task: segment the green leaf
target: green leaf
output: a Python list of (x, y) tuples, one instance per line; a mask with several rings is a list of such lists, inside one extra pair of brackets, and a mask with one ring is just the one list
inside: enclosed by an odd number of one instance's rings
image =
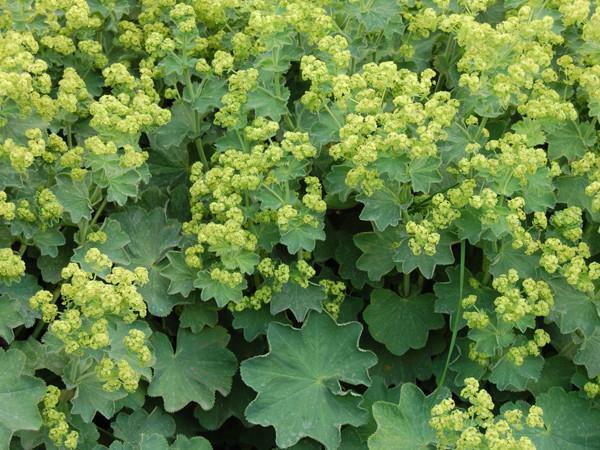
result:
[(33, 311), (29, 305), (29, 298), (35, 294), (41, 288), (37, 282), (36, 278), (28, 274), (24, 274), (19, 280), (8, 285), (0, 283), (0, 336), (9, 344), (13, 341), (14, 337), (12, 329), (24, 324), (27, 327), (32, 327), (39, 315), (38, 311)]
[(600, 326), (596, 326), (594, 330), (591, 334), (584, 336), (583, 343), (573, 359), (576, 364), (584, 365), (587, 370), (588, 376), (591, 380), (599, 375), (600, 375)]
[(194, 111), (190, 105), (182, 101), (176, 101), (170, 109), (171, 115), (171, 119), (169, 123), (154, 130), (147, 134), (150, 140), (151, 146), (163, 149), (167, 149), (180, 146), (185, 140), (194, 136), (196, 128), (196, 120)]
[(493, 276), (497, 276), (508, 273), (508, 270), (515, 269), (521, 278), (538, 278), (539, 266), (538, 258), (532, 255), (526, 255), (523, 248), (519, 249), (512, 248), (512, 238), (506, 238), (499, 242), (499, 250), (496, 252), (492, 250), (490, 251), (486, 248), (485, 253), (491, 262), (489, 270)]
[(236, 358), (226, 347), (230, 338), (225, 329), (218, 327), (205, 329), (196, 335), (185, 329), (179, 329), (177, 336), (177, 347), (174, 353), (168, 337), (161, 333), (155, 333), (152, 337), (152, 342), (154, 346), (157, 359), (154, 369), (154, 378), (148, 389), (148, 395), (155, 397), (159, 396), (163, 398), (166, 411), (173, 412), (178, 411), (193, 401), (199, 404), (202, 408), (207, 410), (213, 407), (215, 400), (215, 391), (227, 396), (230, 390), (232, 378), (237, 369)]
[(270, 304), (270, 311), (273, 316), (287, 309), (291, 310), (297, 320), (302, 322), (310, 310), (314, 310), (320, 312), (322, 307), (322, 301), (326, 299), (326, 294), (321, 286), (309, 284), (309, 287), (304, 288), (294, 281), (288, 281), (282, 288), (280, 292), (274, 292)]
[(384, 232), (369, 232), (359, 233), (354, 236), (354, 244), (360, 249), (362, 253), (356, 262), (356, 267), (368, 273), (369, 280), (378, 281), (385, 275), (395, 268), (394, 258), (395, 250), (398, 239), (398, 233), (393, 229), (389, 229)]
[[(127, 396), (127, 393), (122, 390), (112, 392), (108, 392), (102, 387), (103, 382), (99, 380), (95, 373), (95, 367), (88, 367), (88, 370), (81, 373), (77, 373), (81, 360), (75, 360), (70, 362), (65, 371), (65, 376), (62, 376), (68, 389), (75, 389), (75, 394), (71, 400), (72, 406), (71, 413), (80, 415), (83, 421), (90, 424), (98, 411), (101, 414), (107, 419), (111, 419), (116, 411), (116, 401)], [(74, 373), (77, 376), (71, 377)]]
[(401, 10), (397, 1), (393, 0), (375, 0), (368, 3), (368, 5), (360, 3), (348, 5), (348, 9), (359, 23), (365, 27), (366, 31), (370, 33), (375, 31), (384, 30), (390, 20), (400, 14)]
[(480, 218), (480, 212), (468, 206), (460, 210), (461, 216), (454, 222), (458, 229), (458, 238), (461, 240), (467, 239), (473, 246), (479, 242), (483, 230)]
[(244, 339), (249, 342), (254, 341), (258, 336), (266, 334), (269, 324), (273, 321), (286, 322), (285, 318), (283, 314), (274, 317), (269, 310), (269, 308), (263, 307), (258, 310), (250, 309), (246, 309), (240, 312), (236, 311), (232, 312), (234, 317), (232, 323), (233, 327), (238, 330), (241, 329), (243, 330)]
[(287, 103), (290, 96), (290, 91), (285, 87), (281, 87), (281, 93), (277, 96), (274, 84), (270, 82), (271, 86), (260, 86), (248, 93), (248, 97), (246, 105), (247, 110), (253, 109), (256, 115), (268, 117), (275, 121), (279, 121), (282, 115), (286, 114), (288, 111)]
[(383, 231), (389, 226), (396, 226), (402, 218), (402, 211), (406, 209), (410, 203), (410, 200), (402, 201), (399, 195), (392, 189), (382, 189), (377, 191), (370, 196), (360, 195), (356, 199), (364, 205), (359, 217), (364, 221), (372, 221), (375, 225), (378, 231)]
[(600, 324), (600, 319), (597, 308), (588, 296), (572, 287), (561, 277), (559, 278), (553, 278), (548, 281), (554, 295), (554, 305), (551, 310), (549, 318), (556, 323), (563, 334), (568, 334), (577, 330), (581, 331), (584, 335), (591, 335)]
[(200, 332), (205, 326), (212, 327), (218, 322), (218, 308), (211, 302), (197, 302), (189, 305), (185, 305), (179, 318), (181, 327), (186, 328), (190, 328), (193, 333), (196, 334)]
[(82, 219), (90, 219), (92, 210), (89, 197), (90, 179), (89, 175), (75, 184), (70, 176), (66, 175), (56, 175), (56, 186), (52, 189), (58, 200), (70, 217), (72, 222), (77, 223)]
[(143, 409), (139, 409), (130, 414), (123, 412), (119, 413), (112, 425), (113, 432), (115, 437), (127, 443), (136, 444), (141, 441), (143, 435), (156, 434), (167, 438), (173, 436), (175, 432), (175, 421), (171, 416), (165, 413), (159, 408), (155, 408), (149, 413)]
[(292, 446), (304, 437), (310, 437), (324, 444), (327, 449), (336, 449), (340, 442), (340, 427), (345, 424), (356, 426), (362, 425), (366, 418), (365, 411), (358, 408), (359, 398), (341, 388), (340, 381), (352, 385), (369, 385), (368, 368), (376, 363), (375, 355), (358, 347), (358, 342), (362, 329), (359, 323), (353, 322), (338, 326), (328, 315), (311, 313), (300, 330), (273, 322), (268, 330), (269, 353), (243, 361), (241, 368), (242, 380), (259, 394), (246, 410), (246, 419), (252, 423), (275, 428), (277, 445), (284, 448)]
[(442, 180), (439, 170), (441, 162), (438, 158), (426, 157), (428, 158), (420, 158), (413, 161), (412, 162), (409, 167), (409, 172), (413, 189), (414, 191), (428, 193), (432, 184), (436, 183)]
[(418, 268), (421, 273), (425, 278), (429, 279), (433, 278), (435, 268), (439, 265), (447, 265), (454, 262), (454, 257), (451, 248), (453, 237), (447, 233), (442, 232), (439, 243), (437, 244), (436, 253), (432, 255), (428, 255), (423, 252), (419, 255), (414, 255), (408, 244), (409, 240), (408, 236), (402, 231), (401, 238), (396, 241), (395, 245), (396, 249), (392, 260), (397, 263), (398, 269), (407, 274)]
[(21, 310), (21, 306), (17, 300), (0, 295), (0, 337), (3, 338), (9, 345), (14, 339), (13, 329), (25, 323), (20, 311)]
[(310, 224), (304, 223), (302, 219), (294, 218), (289, 221), (288, 229), (284, 232), (281, 233), (281, 243), (285, 245), (291, 254), (295, 254), (301, 250), (305, 250), (311, 252), (314, 250), (317, 240), (325, 240), (324, 224), (320, 220), (317, 227), (315, 227)]
[(198, 272), (197, 276), (194, 282), (194, 286), (201, 289), (201, 299), (204, 301), (214, 299), (219, 307), (220, 308), (224, 307), (227, 303), (232, 302), (238, 303), (242, 298), (242, 292), (246, 287), (246, 281), (244, 280), (239, 285), (232, 287), (223, 284), (216, 280), (213, 280), (209, 274), (205, 272)]
[(519, 365), (514, 364), (510, 358), (504, 357), (495, 365), (490, 374), (489, 381), (495, 383), (498, 389), (502, 390), (517, 391), (521, 391), (526, 390), (527, 384), (538, 380), (543, 369), (544, 359), (540, 357), (527, 356), (524, 360), (523, 364)]
[(212, 450), (212, 446), (209, 441), (205, 437), (197, 436), (190, 438), (180, 434), (177, 437), (175, 441), (171, 447), (171, 450)]
[(91, 266), (85, 262), (85, 255), (89, 249), (96, 248), (109, 257), (115, 264), (127, 266), (131, 263), (130, 258), (125, 249), (130, 242), (129, 236), (122, 228), (120, 223), (111, 218), (107, 218), (104, 222), (101, 228), (108, 238), (105, 243), (87, 241), (80, 247), (75, 250), (72, 260), (80, 265), (84, 270), (93, 271)]
[(542, 408), (545, 426), (543, 430), (526, 427), (519, 434), (529, 437), (535, 445), (537, 450), (584, 450), (600, 448), (600, 429), (598, 425), (600, 421), (600, 410), (594, 407), (592, 402), (582, 397), (576, 392), (565, 392), (562, 388), (554, 387), (547, 392), (536, 397), (536, 404)]
[(92, 170), (93, 174), (93, 181), (99, 186), (107, 189), (107, 197), (108, 201), (116, 203), (120, 206), (124, 206), (127, 202), (129, 198), (134, 198), (138, 196), (139, 184), (148, 176), (142, 176), (143, 172), (147, 175), (147, 167), (143, 166), (139, 169), (122, 168), (119, 155), (89, 155), (87, 159)]
[(221, 98), (227, 93), (227, 82), (225, 79), (210, 77), (205, 79), (200, 83), (192, 83), (193, 89), (191, 96), (188, 90), (184, 90), (184, 100), (189, 103), (191, 103), (194, 110), (202, 117), (213, 110), (222, 106)]
[(194, 281), (197, 275), (197, 270), (193, 269), (186, 264), (185, 257), (182, 252), (171, 251), (166, 254), (169, 263), (160, 270), (160, 274), (171, 282), (169, 283), (168, 294), (180, 294), (184, 297), (188, 297), (190, 293), (194, 288)]
[(4, 350), (0, 348), (0, 403), (2, 407), (0, 411), (0, 448), (8, 449), (13, 434), (20, 430), (37, 430), (43, 425), (37, 405), (41, 400), (46, 391), (44, 382), (25, 373), (26, 355), (20, 351), (15, 349)]
[(556, 201), (556, 197), (554, 193), (554, 188), (549, 169), (544, 167), (545, 168), (538, 169), (535, 174), (529, 176), (527, 180), (527, 185), (520, 190), (525, 201), (525, 208), (526, 212), (539, 211), (545, 211), (546, 209), (554, 207)]
[(154, 315), (161, 317), (167, 316), (175, 305), (186, 302), (180, 297), (175, 295), (169, 295), (169, 281), (161, 275), (161, 268), (160, 264), (170, 249), (178, 245), (181, 239), (179, 222), (173, 219), (167, 219), (164, 210), (160, 208), (154, 208), (150, 212), (138, 207), (130, 207), (123, 212), (112, 215), (120, 224), (129, 237), (130, 241), (125, 248), (130, 258), (130, 267), (142, 266), (148, 269), (150, 282), (138, 289), (147, 303), (149, 312)]
[(549, 158), (554, 160), (564, 156), (570, 161), (574, 159), (582, 157), (588, 149), (594, 145), (596, 141), (596, 130), (593, 124), (586, 122), (580, 123), (570, 120), (552, 129), (547, 137)]
[[(554, 179), (554, 184), (556, 185), (557, 201), (572, 206), (578, 206), (588, 211), (588, 212), (593, 213), (592, 202), (592, 197), (585, 194), (585, 190), (589, 183), (587, 177), (579, 176), (562, 176)], [(598, 221), (598, 213), (592, 214), (596, 221)]]
[(436, 443), (435, 431), (428, 425), (431, 418), (431, 408), (441, 400), (449, 395), (448, 391), (443, 388), (427, 397), (415, 384), (407, 383), (402, 385), (399, 404), (395, 404), (387, 402), (376, 402), (373, 406), (373, 415), (377, 423), (377, 430), (368, 440), (369, 450), (419, 450), (417, 449), (428, 450)]
[(537, 120), (533, 120), (529, 118), (525, 118), (514, 124), (510, 127), (517, 133), (523, 135), (527, 137), (527, 145), (532, 146), (543, 145), (546, 141), (546, 136), (544, 133), (541, 121)]
[(214, 406), (210, 410), (205, 410), (197, 406), (194, 411), (194, 416), (202, 426), (208, 430), (217, 430), (232, 416), (244, 421), (244, 411), (254, 396), (253, 391), (248, 387), (236, 376), (233, 381), (231, 392), (226, 396), (217, 393)]
[[(402, 298), (392, 291), (384, 289), (376, 289), (371, 294), (371, 302), (363, 314), (370, 333), (375, 340), (384, 344), (390, 352), (399, 356), (407, 352), (411, 348), (415, 349), (422, 348), (426, 343), (430, 330), (441, 328), (445, 322), (442, 316), (434, 312), (434, 296), (430, 294), (415, 295), (408, 298)], [(402, 327), (398, 327), (398, 323), (403, 323)], [(395, 320), (390, 320), (391, 316)]]
[(52, 228), (48, 228), (34, 233), (32, 239), (35, 246), (39, 249), (41, 254), (52, 257), (56, 257), (58, 254), (58, 247), (64, 245), (66, 241), (64, 235), (59, 230)]
[(112, 317), (109, 320), (108, 332), (111, 340), (111, 345), (108, 352), (110, 357), (114, 360), (124, 360), (128, 362), (131, 367), (145, 379), (149, 382), (152, 378), (152, 372), (150, 366), (153, 366), (155, 360), (154, 356), (147, 364), (140, 363), (139, 358), (125, 345), (124, 338), (128, 335), (131, 330), (136, 329), (142, 331), (147, 337), (152, 335), (152, 330), (148, 322), (142, 320), (138, 320), (131, 323), (127, 323), (120, 319)]

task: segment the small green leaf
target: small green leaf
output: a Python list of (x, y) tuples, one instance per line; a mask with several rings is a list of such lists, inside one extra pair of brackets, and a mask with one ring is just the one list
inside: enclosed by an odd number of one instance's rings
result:
[(287, 309), (291, 310), (298, 321), (303, 322), (309, 310), (314, 310), (320, 312), (322, 307), (322, 301), (326, 299), (326, 295), (322, 287), (310, 284), (308, 287), (304, 288), (294, 281), (288, 281), (282, 288), (280, 292), (274, 292), (270, 304), (270, 311), (273, 316)]
[(175, 421), (171, 416), (165, 413), (159, 408), (155, 408), (149, 413), (143, 409), (139, 409), (130, 414), (123, 412), (119, 413), (112, 425), (113, 432), (115, 437), (127, 443), (136, 444), (141, 441), (143, 435), (156, 434), (167, 438), (173, 436), (175, 432)]
[(143, 286), (139, 290), (147, 303), (149, 312), (154, 315), (161, 317), (167, 316), (175, 305), (186, 302), (181, 297), (174, 295), (169, 295), (169, 281), (161, 275), (161, 262), (165, 257), (168, 251), (179, 243), (181, 239), (179, 222), (173, 219), (167, 219), (165, 212), (162, 208), (154, 208), (150, 212), (138, 207), (129, 207), (123, 212), (111, 215), (121, 224), (122, 229), (126, 232), (130, 239), (126, 247), (130, 260), (130, 268), (141, 266), (149, 270), (149, 282)]
[(580, 364), (586, 367), (589, 379), (593, 379), (599, 375), (600, 375), (600, 326), (596, 326), (594, 330), (591, 334), (584, 337), (581, 347), (573, 359), (576, 364)]
[(596, 129), (594, 125), (586, 122), (580, 123), (570, 120), (552, 129), (547, 137), (548, 147), (548, 154), (551, 159), (557, 159), (564, 156), (570, 161), (583, 156), (588, 148), (592, 147), (596, 141)]
[(288, 229), (284, 232), (281, 233), (281, 241), (288, 249), (291, 254), (296, 254), (301, 250), (305, 250), (311, 252), (315, 249), (316, 241), (325, 240), (324, 225), (320, 220), (316, 228), (311, 224), (304, 223), (301, 219), (294, 218), (289, 221)]
[(274, 321), (285, 323), (287, 322), (284, 314), (273, 316), (267, 307), (263, 307), (258, 310), (250, 309), (246, 309), (240, 312), (234, 311), (232, 324), (234, 328), (243, 330), (244, 339), (249, 342), (254, 341), (258, 336), (266, 334), (269, 324)]
[(368, 273), (369, 279), (374, 281), (378, 281), (385, 275), (395, 268), (394, 257), (395, 251), (399, 236), (396, 230), (390, 228), (383, 232), (369, 232), (359, 233), (354, 236), (354, 244), (359, 248), (362, 253), (356, 262), (356, 267)]
[(212, 450), (212, 446), (209, 441), (205, 438), (200, 436), (196, 436), (189, 438), (181, 434), (177, 436), (175, 441), (171, 447), (171, 450)]
[(413, 191), (428, 193), (432, 184), (436, 183), (442, 180), (439, 169), (441, 162), (438, 158), (427, 157), (429, 158), (418, 158), (410, 163), (409, 172), (412, 183)]
[(213, 280), (208, 273), (202, 271), (198, 273), (194, 282), (194, 286), (201, 289), (201, 299), (204, 301), (214, 299), (217, 304), (220, 308), (224, 307), (227, 303), (232, 302), (238, 303), (242, 298), (242, 292), (246, 287), (247, 283), (244, 279), (240, 284), (232, 287), (228, 285), (223, 284), (216, 280)]
[(408, 207), (410, 201), (402, 201), (399, 195), (392, 189), (387, 188), (375, 191), (372, 196), (358, 195), (356, 199), (364, 205), (359, 217), (364, 221), (372, 221), (379, 232), (383, 231), (390, 226), (396, 226), (402, 218), (402, 211)]
[(171, 282), (169, 283), (168, 294), (180, 294), (184, 297), (188, 297), (190, 293), (194, 288), (194, 281), (197, 275), (197, 270), (193, 269), (186, 264), (185, 257), (182, 252), (171, 251), (166, 254), (169, 263), (160, 270), (160, 274)]
[(52, 189), (58, 200), (69, 215), (72, 222), (77, 223), (82, 219), (90, 219), (92, 210), (89, 195), (90, 179), (89, 175), (75, 183), (69, 175), (56, 175), (56, 186)]
[(71, 374), (77, 373), (80, 360), (70, 362), (65, 371), (66, 376), (63, 377), (68, 388), (75, 390), (75, 394), (71, 400), (72, 406), (71, 413), (80, 415), (83, 421), (90, 424), (98, 411), (101, 414), (107, 419), (111, 419), (116, 411), (116, 401), (127, 396), (127, 393), (122, 390), (111, 392), (106, 391), (103, 387), (103, 382), (99, 380), (95, 373), (95, 368), (92, 367), (72, 379)]
[(254, 90), (249, 93), (246, 105), (246, 109), (250, 109), (254, 110), (257, 116), (265, 116), (275, 121), (279, 121), (282, 115), (286, 114), (288, 111), (287, 103), (290, 96), (290, 91), (285, 87), (281, 87), (281, 93), (277, 96), (274, 84), (272, 82), (270, 86), (259, 86)]
[(192, 304), (184, 306), (179, 318), (181, 327), (186, 328), (190, 328), (194, 334), (199, 334), (205, 326), (212, 327), (218, 322), (218, 308), (211, 302), (197, 302)]
[(489, 381), (493, 382), (499, 390), (518, 391), (526, 390), (528, 383), (534, 382), (538, 380), (542, 371), (544, 363), (544, 359), (540, 357), (527, 356), (521, 365), (516, 365), (512, 360), (507, 357), (503, 357), (493, 368), (489, 377)]

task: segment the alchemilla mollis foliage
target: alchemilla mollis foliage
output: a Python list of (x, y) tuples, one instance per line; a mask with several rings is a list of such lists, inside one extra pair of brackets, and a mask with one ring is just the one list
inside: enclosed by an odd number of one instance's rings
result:
[(183, 450), (239, 449), (352, 450), (452, 449), (463, 450), (600, 450), (600, 13), (597, 0), (0, 0), (0, 449)]

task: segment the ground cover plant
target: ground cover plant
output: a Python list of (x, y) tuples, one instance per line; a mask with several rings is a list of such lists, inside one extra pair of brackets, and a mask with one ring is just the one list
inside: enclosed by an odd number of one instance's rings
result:
[(228, 449), (418, 449), (579, 450), (600, 448), (600, 238), (600, 157), (597, 124), (600, 113), (600, 8), (591, 0), (0, 0), (0, 449), (187, 450)]

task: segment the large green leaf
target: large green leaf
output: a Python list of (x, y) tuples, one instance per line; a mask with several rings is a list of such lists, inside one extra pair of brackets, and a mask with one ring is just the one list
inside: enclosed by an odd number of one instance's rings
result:
[(275, 428), (277, 446), (285, 448), (290, 447), (304, 437), (310, 437), (324, 444), (327, 449), (336, 449), (340, 442), (340, 429), (343, 424), (362, 425), (366, 419), (366, 412), (358, 407), (360, 398), (352, 393), (343, 389), (340, 382), (352, 385), (370, 385), (368, 369), (376, 363), (375, 355), (358, 347), (358, 341), (362, 328), (360, 324), (353, 322), (339, 326), (326, 314), (311, 313), (300, 330), (278, 323), (272, 323), (268, 330), (269, 353), (243, 361), (241, 368), (241, 375), (244, 382), (259, 394), (246, 410), (246, 418), (250, 422)]
[(154, 367), (154, 378), (148, 389), (148, 395), (163, 398), (166, 412), (174, 412), (180, 410), (189, 403), (193, 401), (197, 403), (204, 409), (210, 409), (214, 406), (216, 390), (225, 396), (229, 393), (233, 376), (237, 369), (236, 358), (226, 347), (229, 340), (226, 330), (220, 327), (204, 329), (199, 334), (194, 334), (186, 329), (180, 329), (177, 336), (177, 345), (175, 353), (168, 338), (164, 333), (155, 333), (152, 337), (152, 342), (155, 348), (157, 361)]
[(369, 450), (428, 450), (433, 447), (436, 441), (435, 431), (428, 425), (431, 417), (431, 408), (442, 399), (448, 396), (448, 391), (444, 388), (428, 396), (426, 396), (415, 384), (407, 383), (402, 385), (399, 403), (377, 402), (373, 405), (373, 415), (377, 423), (377, 430), (368, 440)]
[(390, 352), (399, 356), (404, 354), (410, 349), (422, 348), (426, 343), (430, 330), (442, 327), (445, 322), (442, 315), (434, 312), (434, 296), (430, 294), (413, 295), (407, 298), (400, 297), (392, 291), (385, 289), (376, 289), (371, 294), (371, 303), (365, 310), (363, 314), (365, 320), (368, 325), (369, 331), (375, 340), (384, 344)]
[(8, 449), (13, 433), (20, 430), (38, 430), (43, 423), (37, 406), (46, 390), (43, 380), (27, 375), (25, 369), (26, 355), (20, 351), (15, 349), (4, 350), (0, 349), (0, 402), (1, 406), (0, 411), (0, 449)]
[(536, 397), (536, 402), (543, 410), (543, 417), (545, 426), (543, 430), (526, 427), (521, 433), (531, 439), (538, 450), (583, 450), (600, 449), (600, 428), (598, 424), (600, 420), (600, 410), (594, 407), (592, 402), (575, 392), (566, 393), (563, 389), (553, 386), (550, 390)]

